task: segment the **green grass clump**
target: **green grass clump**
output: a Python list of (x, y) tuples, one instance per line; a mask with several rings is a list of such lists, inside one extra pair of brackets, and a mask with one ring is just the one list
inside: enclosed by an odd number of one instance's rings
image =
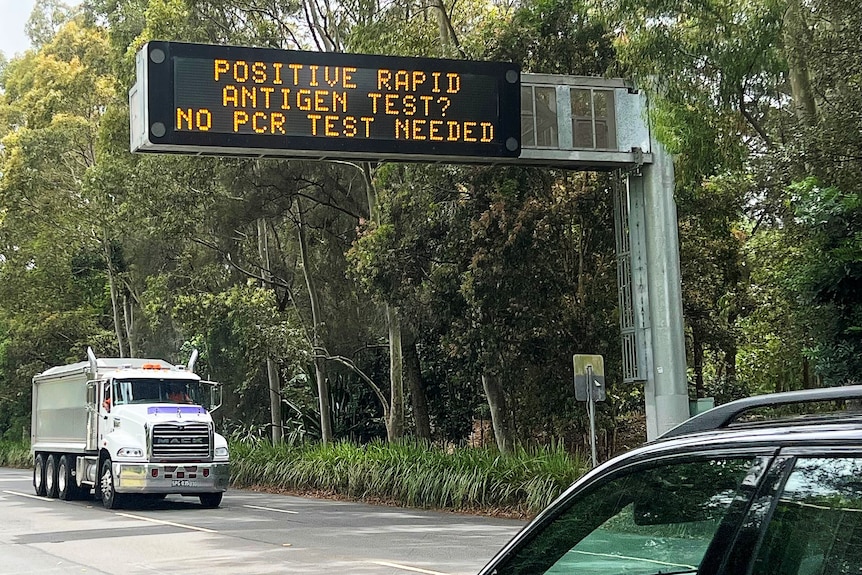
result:
[(310, 444), (291, 446), (274, 446), (264, 441), (232, 444), (232, 482), (239, 487), (250, 486), (299, 491), (316, 491), (361, 500), (383, 501), (401, 506), (481, 512), (499, 512), (524, 515), (536, 514), (588, 469), (587, 462), (558, 448), (522, 449), (511, 455), (502, 455), (494, 448), (465, 448), (445, 450), (424, 444), (407, 442), (387, 443), (380, 441), (361, 446), (343, 442), (330, 445)]
[(0, 441), (0, 467), (29, 468), (32, 466), (32, 460), (29, 443), (6, 441)]

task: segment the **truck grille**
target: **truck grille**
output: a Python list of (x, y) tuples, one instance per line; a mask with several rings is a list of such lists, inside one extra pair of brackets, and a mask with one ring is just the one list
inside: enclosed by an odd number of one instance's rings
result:
[(158, 424), (153, 427), (152, 444), (152, 458), (158, 460), (206, 460), (210, 458), (211, 448), (211, 436), (209, 425), (205, 423), (190, 423), (181, 425), (173, 424)]

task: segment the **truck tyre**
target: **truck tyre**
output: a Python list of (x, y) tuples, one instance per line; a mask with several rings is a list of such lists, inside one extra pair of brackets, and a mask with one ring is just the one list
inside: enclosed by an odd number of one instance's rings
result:
[(204, 493), (199, 495), (200, 502), (203, 507), (208, 508), (217, 508), (220, 504), (224, 495), (221, 491), (216, 493)]
[(45, 471), (45, 486), (46, 496), (50, 498), (56, 498), (58, 495), (57, 484), (58, 486), (57, 467), (57, 456), (53, 454), (46, 454)]
[(45, 479), (45, 454), (41, 453), (37, 453), (35, 457), (33, 475), (33, 483), (34, 491), (37, 496), (46, 496)]
[(58, 497), (62, 500), (68, 501), (77, 498), (78, 491), (76, 483), (74, 468), (74, 459), (66, 455), (62, 455), (59, 460), (57, 471), (57, 489)]
[(112, 468), (112, 463), (110, 459), (105, 459), (102, 464), (100, 479), (100, 489), (103, 506), (107, 509), (119, 509), (122, 501), (122, 496), (115, 491), (115, 480)]

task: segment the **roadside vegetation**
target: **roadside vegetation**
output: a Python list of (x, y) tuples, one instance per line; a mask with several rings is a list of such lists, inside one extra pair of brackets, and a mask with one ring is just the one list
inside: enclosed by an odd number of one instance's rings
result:
[(29, 444), (21, 442), (9, 441), (0, 441), (0, 467), (27, 468), (31, 468), (33, 461), (29, 449)]
[(274, 446), (264, 441), (256, 445), (232, 444), (232, 482), (238, 487), (271, 488), (414, 507), (524, 516), (536, 514), (588, 469), (585, 462), (558, 448), (518, 449), (507, 455), (500, 454), (496, 448), (460, 448), (447, 450), (415, 443), (400, 442), (388, 443), (379, 440), (363, 445), (342, 442), (330, 445), (312, 444), (292, 447), (285, 445)]
[[(344, 441), (327, 445), (311, 443), (292, 446), (285, 444), (274, 446), (265, 439), (231, 442), (232, 487), (294, 493), (309, 496), (342, 498), (398, 506), (483, 514), (528, 517), (538, 512), (588, 469), (588, 463), (558, 447), (519, 449), (508, 455), (501, 455), (494, 447), (445, 449), (417, 443), (373, 441), (363, 446)], [(0, 442), (0, 466), (29, 468), (32, 464), (28, 446), (24, 443)]]

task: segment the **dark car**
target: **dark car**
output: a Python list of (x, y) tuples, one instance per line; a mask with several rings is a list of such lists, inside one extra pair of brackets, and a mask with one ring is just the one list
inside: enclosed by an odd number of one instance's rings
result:
[[(522, 575), (551, 574), (586, 575), (642, 575), (687, 573), (741, 575), (809, 575), (862, 574), (862, 411), (862, 386), (841, 387), (757, 396), (729, 403), (695, 417), (651, 443), (601, 465), (580, 479), (515, 537), (482, 571), (481, 575)], [(785, 415), (802, 405), (808, 408), (808, 415)]]

